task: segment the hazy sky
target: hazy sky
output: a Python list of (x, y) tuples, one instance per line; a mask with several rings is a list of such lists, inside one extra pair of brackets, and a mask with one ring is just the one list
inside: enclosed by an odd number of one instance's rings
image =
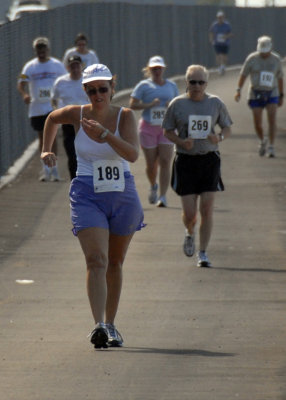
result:
[[(266, 0), (236, 0), (236, 5), (239, 6), (246, 6), (246, 5), (250, 7), (261, 7), (265, 6), (266, 2)], [(286, 6), (286, 0), (268, 0), (267, 3), (273, 4), (273, 2), (275, 6)]]

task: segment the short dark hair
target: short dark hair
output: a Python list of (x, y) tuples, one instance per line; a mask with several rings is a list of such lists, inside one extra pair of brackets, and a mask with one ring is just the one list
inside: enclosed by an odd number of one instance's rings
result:
[(88, 42), (88, 37), (83, 33), (78, 33), (75, 39), (75, 43), (76, 45), (78, 41), (83, 40), (87, 42)]

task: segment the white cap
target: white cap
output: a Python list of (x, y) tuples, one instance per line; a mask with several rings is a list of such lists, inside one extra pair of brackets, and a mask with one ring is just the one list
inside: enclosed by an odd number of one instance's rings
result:
[(148, 62), (148, 67), (152, 68), (153, 67), (159, 66), (160, 67), (166, 67), (166, 65), (163, 58), (160, 56), (154, 56), (150, 58)]
[(216, 17), (223, 17), (224, 16), (224, 12), (222, 11), (218, 11), (216, 15)]
[(272, 41), (270, 37), (268, 36), (263, 36), (258, 38), (257, 47), (257, 51), (261, 53), (267, 53), (271, 51), (272, 47)]
[(92, 81), (101, 80), (110, 80), (113, 78), (111, 73), (107, 66), (106, 66), (102, 64), (95, 64), (88, 66), (83, 72), (83, 78), (82, 83), (84, 84)]

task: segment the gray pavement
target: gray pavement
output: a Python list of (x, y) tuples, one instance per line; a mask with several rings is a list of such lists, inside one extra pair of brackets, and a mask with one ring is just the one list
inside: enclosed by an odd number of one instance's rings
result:
[[(209, 82), (209, 92), (218, 94), (226, 103), (234, 122), (232, 138), (222, 143), (222, 173), (226, 191), (217, 195), (214, 219), (214, 228), (209, 253), (214, 269), (197, 269), (195, 259), (185, 257), (182, 251), (183, 231), (179, 198), (170, 190), (168, 195), (169, 207), (164, 209), (149, 205), (147, 199), (148, 190), (143, 155), (132, 167), (145, 213), (146, 228), (134, 236), (124, 267), (124, 284), (117, 324), (126, 341), (123, 348), (95, 352), (86, 337), (93, 325), (85, 289), (85, 271), (84, 260), (78, 243), (70, 231), (68, 196), (69, 185), (65, 157), (61, 147), (60, 168), (66, 181), (58, 183), (38, 183), (37, 176), (40, 164), (36, 156), (15, 180), (0, 191), (0, 216), (1, 220), (0, 243), (0, 343), (1, 351), (0, 400), (81, 400), (85, 399), (108, 400), (191, 400), (286, 400), (286, 351), (285, 347), (286, 265), (286, 124), (285, 105), (278, 111), (279, 132), (276, 145), (278, 156), (274, 159), (260, 158), (257, 154), (257, 142), (253, 129), (251, 115), (246, 104), (246, 87), (240, 104), (236, 104), (233, 99), (237, 78), (237, 71), (230, 71), (222, 79), (214, 74)], [(16, 280), (33, 280), (30, 284), (17, 283)], [(128, 98), (120, 97), (121, 104), (126, 105)]]

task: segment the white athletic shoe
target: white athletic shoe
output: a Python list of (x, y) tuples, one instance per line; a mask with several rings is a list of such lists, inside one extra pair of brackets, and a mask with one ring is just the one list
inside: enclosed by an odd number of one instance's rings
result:
[(158, 185), (156, 182), (154, 185), (150, 187), (150, 190), (148, 199), (150, 204), (155, 204), (157, 201), (157, 195)]
[(195, 236), (194, 234), (192, 235), (187, 234), (184, 239), (183, 248), (184, 254), (188, 257), (192, 257), (195, 251)]
[(197, 255), (198, 260), (197, 264), (197, 268), (198, 267), (210, 268), (212, 266), (209, 260), (206, 252), (204, 251), (199, 251)]
[(99, 322), (101, 323), (97, 323), (94, 329), (90, 334), (89, 337), (90, 337), (90, 341), (94, 346), (96, 349), (103, 348), (107, 348), (108, 346), (108, 332), (106, 326), (103, 322)]
[(107, 322), (106, 326), (108, 334), (108, 345), (111, 347), (122, 347), (123, 345), (123, 339), (121, 335), (116, 328), (114, 324), (108, 323)]
[(269, 146), (267, 150), (267, 157), (270, 158), (274, 158), (275, 156), (275, 151), (273, 146)]
[(158, 201), (156, 205), (158, 206), (156, 207), (167, 207), (167, 203), (166, 196), (160, 196)]
[(260, 142), (259, 147), (259, 151), (258, 149), (259, 155), (260, 157), (261, 155), (261, 157), (265, 155), (266, 151), (267, 141), (267, 139), (264, 139)]

